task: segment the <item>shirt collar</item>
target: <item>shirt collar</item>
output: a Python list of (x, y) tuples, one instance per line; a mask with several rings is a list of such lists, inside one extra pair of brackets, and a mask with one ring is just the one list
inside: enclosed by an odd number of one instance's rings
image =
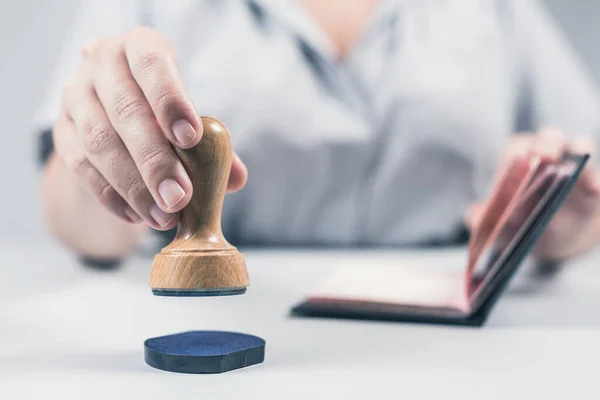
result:
[(271, 16), (286, 29), (296, 36), (304, 41), (323, 56), (330, 59), (335, 58), (335, 50), (330, 40), (307, 12), (304, 7), (294, 0), (250, 0), (260, 6)]

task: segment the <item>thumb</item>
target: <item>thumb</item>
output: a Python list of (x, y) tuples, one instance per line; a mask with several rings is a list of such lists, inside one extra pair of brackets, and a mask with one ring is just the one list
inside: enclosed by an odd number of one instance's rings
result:
[(247, 168), (238, 155), (234, 151), (232, 159), (232, 163), (230, 175), (227, 190), (229, 192), (235, 192), (241, 190), (245, 185), (247, 181), (248, 176), (248, 172)]

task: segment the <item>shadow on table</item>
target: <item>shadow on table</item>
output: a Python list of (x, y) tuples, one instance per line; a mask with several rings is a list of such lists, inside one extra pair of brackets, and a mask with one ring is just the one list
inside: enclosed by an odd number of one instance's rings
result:
[(3, 371), (10, 372), (21, 370), (50, 369), (55, 370), (59, 369), (64, 370), (91, 371), (126, 372), (146, 372), (151, 369), (145, 363), (143, 357), (142, 352), (125, 352), (71, 353), (42, 353), (35, 355), (20, 355), (0, 356), (0, 375)]
[(598, 302), (591, 293), (585, 292), (580, 294), (557, 295), (523, 298), (519, 296), (509, 297), (501, 300), (489, 319), (488, 324), (481, 329), (491, 329), (504, 327), (511, 328), (544, 327), (559, 329), (582, 328), (595, 328), (600, 327), (600, 313), (598, 313)]
[(546, 263), (524, 271), (514, 282), (499, 301), (492, 313), (485, 328), (502, 327), (518, 328), (523, 327), (550, 327), (560, 329), (600, 327), (600, 313), (596, 312), (600, 304), (598, 300), (597, 291), (593, 287), (564, 285), (560, 275), (565, 267), (559, 264), (551, 263)]

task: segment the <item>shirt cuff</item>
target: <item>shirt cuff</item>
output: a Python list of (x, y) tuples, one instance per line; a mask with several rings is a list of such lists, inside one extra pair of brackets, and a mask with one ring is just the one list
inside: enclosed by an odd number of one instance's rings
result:
[(54, 144), (53, 140), (52, 129), (48, 128), (41, 131), (41, 132), (38, 138), (37, 149), (37, 159), (38, 165), (42, 167), (46, 165), (50, 157), (54, 151)]

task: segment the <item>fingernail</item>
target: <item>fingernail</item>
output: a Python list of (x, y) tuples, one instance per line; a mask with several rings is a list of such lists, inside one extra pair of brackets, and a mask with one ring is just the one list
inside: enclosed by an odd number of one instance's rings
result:
[(186, 145), (192, 142), (196, 136), (196, 132), (190, 123), (186, 120), (177, 120), (172, 126), (173, 133), (180, 145)]
[(132, 208), (128, 206), (125, 210), (124, 213), (132, 222), (137, 223), (141, 222), (143, 220), (142, 219)]
[(160, 183), (158, 187), (158, 191), (163, 201), (167, 207), (171, 207), (177, 204), (185, 195), (185, 191), (181, 187), (175, 180), (171, 179), (165, 179)]
[(150, 208), (149, 212), (150, 214), (157, 223), (162, 227), (167, 225), (172, 221), (175, 216), (175, 214), (170, 214), (163, 211), (160, 208), (157, 204), (153, 204)]

